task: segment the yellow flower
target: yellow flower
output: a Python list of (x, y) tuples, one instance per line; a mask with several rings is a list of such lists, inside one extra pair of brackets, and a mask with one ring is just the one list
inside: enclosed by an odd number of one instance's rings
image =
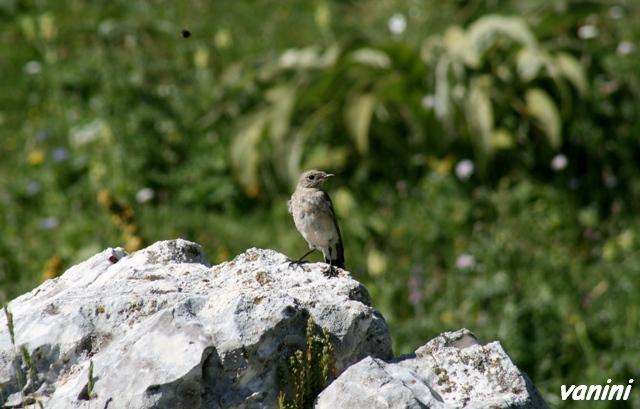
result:
[(41, 281), (45, 281), (57, 277), (61, 272), (62, 264), (62, 260), (60, 256), (55, 255), (49, 258), (45, 264), (45, 268), (41, 275)]
[(209, 63), (209, 54), (207, 49), (203, 47), (198, 47), (195, 52), (193, 57), (195, 66), (200, 69), (203, 69), (207, 67)]
[(34, 149), (29, 153), (28, 160), (31, 165), (36, 166), (42, 164), (44, 161), (45, 155), (43, 151), (39, 149)]
[(435, 157), (431, 157), (427, 159), (427, 163), (432, 170), (442, 175), (449, 175), (453, 166), (453, 159), (450, 155), (442, 159), (439, 159)]
[(230, 31), (226, 29), (219, 29), (216, 33), (214, 37), (214, 44), (220, 49), (224, 49), (229, 47), (232, 43), (232, 35)]
[(368, 252), (367, 257), (367, 268), (369, 272), (372, 276), (379, 276), (384, 273), (387, 269), (387, 259), (385, 255), (381, 252), (376, 249), (373, 249)]
[(222, 246), (217, 249), (216, 257), (216, 261), (219, 262), (223, 262), (229, 260), (230, 256), (230, 252), (229, 251), (225, 246)]
[(57, 31), (54, 18), (51, 13), (47, 13), (39, 17), (39, 23), (41, 34), (43, 39), (49, 40), (55, 37)]
[(450, 324), (454, 320), (454, 316), (452, 312), (447, 310), (448, 311), (443, 311), (440, 315), (440, 321), (444, 324)]

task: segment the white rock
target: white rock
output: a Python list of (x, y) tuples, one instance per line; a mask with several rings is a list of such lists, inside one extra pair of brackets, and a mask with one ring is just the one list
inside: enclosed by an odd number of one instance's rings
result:
[(412, 355), (389, 362), (369, 357), (350, 367), (320, 394), (315, 405), (315, 409), (364, 408), (370, 409), (413, 408), (445, 409), (464, 408), (483, 409), (487, 408), (538, 409), (547, 407), (528, 377), (515, 366), (497, 341), (482, 346), (467, 329), (442, 334), (420, 348)]
[[(380, 314), (373, 309), (366, 289), (345, 272), (330, 280), (323, 275), (325, 263), (306, 264), (297, 269), (289, 267), (285, 256), (271, 250), (251, 249), (228, 262), (211, 268), (198, 245), (184, 240), (162, 241), (129, 256), (121, 249), (108, 249), (73, 267), (59, 277), (12, 301), (8, 307), (14, 316), (16, 347), (12, 344), (7, 330), (0, 331), (0, 386), (8, 402), (20, 402), (22, 397), (18, 385), (23, 385), (27, 375), (23, 365), (20, 382), (16, 377), (16, 368), (21, 368), (20, 347), (24, 345), (32, 356), (36, 372), (35, 387), (26, 388), (27, 402), (35, 395), (47, 409), (98, 408), (118, 409), (167, 408), (273, 408), (279, 389), (276, 370), (295, 350), (303, 348), (306, 323), (310, 315), (320, 327), (330, 332), (335, 351), (337, 373), (368, 355), (388, 360), (391, 356), (391, 343), (386, 323)], [(85, 401), (90, 359), (93, 363), (94, 399)], [(5, 329), (8, 323), (3, 313), (0, 317), (0, 328)]]

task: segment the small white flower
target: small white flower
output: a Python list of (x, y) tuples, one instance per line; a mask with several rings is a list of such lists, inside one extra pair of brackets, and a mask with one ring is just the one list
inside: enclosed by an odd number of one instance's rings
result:
[(552, 158), (550, 165), (551, 167), (554, 171), (559, 171), (563, 170), (567, 167), (568, 163), (568, 161), (567, 157), (563, 154), (558, 154)]
[(474, 172), (474, 166), (473, 161), (466, 159), (459, 161), (455, 168), (455, 173), (458, 178), (463, 181), (469, 179)]
[(144, 188), (139, 190), (136, 194), (136, 201), (139, 203), (145, 203), (149, 201), (154, 198), (154, 193), (153, 189), (149, 188)]
[(429, 110), (433, 109), (435, 105), (435, 96), (431, 94), (426, 94), (421, 100), (421, 104), (424, 109)]
[(24, 72), (27, 74), (32, 75), (37, 75), (41, 73), (42, 71), (42, 65), (40, 62), (36, 61), (30, 61), (25, 64), (24, 68)]
[(632, 53), (635, 49), (635, 48), (634, 44), (628, 41), (623, 41), (618, 44), (616, 51), (618, 55), (628, 55)]
[(584, 39), (591, 39), (596, 37), (599, 33), (599, 31), (597, 27), (591, 24), (588, 24), (584, 25), (579, 28), (577, 33), (579, 38)]
[(395, 13), (397, 14), (392, 15), (388, 22), (388, 27), (391, 33), (395, 35), (400, 35), (404, 33), (406, 29), (407, 23), (406, 19), (404, 15), (399, 13)]
[(456, 267), (459, 269), (464, 270), (471, 269), (475, 266), (476, 262), (475, 258), (473, 255), (467, 254), (461, 254), (456, 260)]
[(73, 145), (77, 146), (81, 146), (86, 145), (94, 141), (99, 138), (100, 134), (104, 127), (104, 123), (100, 120), (95, 120), (91, 122), (83, 125), (73, 127), (70, 130), (70, 141)]

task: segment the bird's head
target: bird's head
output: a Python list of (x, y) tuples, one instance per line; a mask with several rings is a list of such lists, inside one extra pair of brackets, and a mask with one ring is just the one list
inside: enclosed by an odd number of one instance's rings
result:
[(323, 171), (315, 170), (310, 170), (303, 173), (300, 177), (298, 182), (298, 186), (306, 188), (317, 188), (321, 187), (325, 180), (334, 175), (327, 173)]

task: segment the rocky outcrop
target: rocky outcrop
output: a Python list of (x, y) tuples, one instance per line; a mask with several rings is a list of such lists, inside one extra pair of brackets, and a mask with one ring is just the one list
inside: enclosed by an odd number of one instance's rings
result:
[[(329, 332), (334, 348), (336, 369), (338, 373), (368, 355), (388, 360), (391, 356), (391, 344), (386, 322), (373, 308), (367, 290), (345, 272), (330, 280), (323, 275), (324, 263), (308, 264), (290, 269), (285, 256), (270, 250), (251, 249), (228, 262), (211, 267), (197, 244), (182, 240), (159, 242), (129, 256), (121, 249), (108, 249), (73, 267), (59, 277), (12, 301), (8, 306), (14, 321), (15, 346), (7, 330), (0, 332), (0, 382), (6, 406), (18, 406), (23, 399), (30, 404), (36, 398), (44, 407), (65, 409), (87, 407), (88, 389), (92, 389), (91, 407), (115, 409), (275, 407), (278, 390), (278, 369), (295, 350), (304, 348), (307, 317), (312, 317), (317, 325)], [(29, 353), (34, 371), (29, 370), (21, 352), (21, 346)], [(0, 328), (7, 328), (7, 319), (2, 314)], [(93, 366), (92, 382), (89, 378), (90, 362)]]
[(349, 368), (320, 394), (315, 407), (319, 409), (360, 408), (365, 406), (369, 409), (404, 408), (452, 409), (459, 408), (478, 408), (538, 409), (547, 407), (528, 377), (516, 367), (497, 341), (482, 346), (467, 329), (444, 333), (418, 349), (414, 354), (388, 362), (372, 357), (367, 357)]
[(332, 347), (332, 368), (337, 379), (325, 389), (315, 402), (318, 408), (524, 408), (546, 408), (528, 378), (517, 369), (497, 342), (480, 346), (466, 330), (443, 334), (416, 351), (415, 355), (392, 359), (390, 335), (383, 317), (373, 308), (367, 290), (344, 270), (335, 278), (324, 277), (325, 263), (311, 263), (291, 268), (286, 257), (272, 250), (251, 249), (231, 260), (211, 268), (199, 245), (184, 240), (163, 241), (130, 255), (119, 249), (107, 249), (8, 304), (11, 316), (0, 315), (0, 406), (11, 407), (40, 403), (44, 408), (159, 409), (275, 408), (279, 391), (284, 389), (282, 371), (295, 351), (305, 349), (307, 323), (311, 317), (318, 331), (323, 330)]

